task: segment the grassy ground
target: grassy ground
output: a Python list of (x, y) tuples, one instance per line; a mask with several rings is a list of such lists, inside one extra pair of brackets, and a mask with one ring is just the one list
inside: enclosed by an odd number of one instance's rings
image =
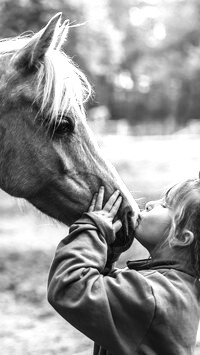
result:
[[(0, 307), (1, 311), (0, 334), (1, 354), (6, 355), (87, 355), (92, 354), (92, 343), (73, 328), (51, 309), (46, 300), (46, 289), (48, 270), (56, 246), (59, 240), (67, 234), (67, 227), (56, 225), (46, 218), (41, 218), (29, 208), (24, 211), (20, 211), (14, 200), (1, 191), (0, 198), (0, 270), (1, 274), (0, 283)], [(183, 178), (197, 176), (200, 165), (200, 141), (199, 137), (191, 137), (145, 138), (107, 136), (99, 140), (105, 154), (114, 164), (125, 182), (137, 198), (143, 197), (142, 202), (149, 198), (156, 198), (167, 185)], [(145, 256), (145, 250), (135, 243), (130, 252), (121, 259), (122, 266), (129, 257), (135, 258)], [(196, 355), (200, 353), (197, 346)]]

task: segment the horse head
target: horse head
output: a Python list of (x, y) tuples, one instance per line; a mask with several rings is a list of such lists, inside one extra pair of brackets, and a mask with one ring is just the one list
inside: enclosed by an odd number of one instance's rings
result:
[(105, 185), (105, 199), (108, 199), (115, 189), (119, 189), (123, 198), (123, 202), (120, 208), (119, 215), (123, 223), (123, 228), (119, 233), (128, 235), (133, 232), (138, 213), (138, 206), (112, 166), (102, 156), (92, 133), (87, 125), (84, 108), (84, 102), (90, 94), (90, 86), (85, 76), (61, 49), (70, 27), (67, 20), (61, 25), (61, 14), (56, 14), (42, 30), (31, 36), (24, 36), (0, 41), (0, 183), (0, 187), (11, 195), (24, 198), (44, 213), (68, 225), (72, 224), (88, 208), (94, 193), (98, 191), (100, 185)]

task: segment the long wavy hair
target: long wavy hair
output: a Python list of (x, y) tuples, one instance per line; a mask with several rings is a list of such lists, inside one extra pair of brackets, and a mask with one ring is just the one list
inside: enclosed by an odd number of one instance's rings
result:
[(173, 214), (172, 223), (169, 233), (168, 239), (171, 246), (173, 246), (173, 242), (178, 239), (181, 240), (183, 233), (186, 229), (190, 231), (194, 234), (194, 241), (190, 246), (190, 250), (192, 254), (192, 263), (198, 277), (200, 277), (200, 179), (189, 179), (171, 187), (166, 193), (165, 197), (166, 205), (173, 210)]

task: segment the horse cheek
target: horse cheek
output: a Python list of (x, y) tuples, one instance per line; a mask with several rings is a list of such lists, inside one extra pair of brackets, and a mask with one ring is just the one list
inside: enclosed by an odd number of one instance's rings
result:
[[(25, 169), (24, 166), (30, 167), (30, 164), (28, 164), (29, 157), (27, 151), (23, 145), (20, 148), (20, 152), (18, 149), (18, 141), (20, 137), (18, 137), (18, 133), (19, 132), (15, 131), (16, 136), (11, 134), (12, 129), (9, 130), (8, 127), (5, 128), (1, 123), (0, 128), (0, 187), (5, 191), (11, 195), (17, 197), (23, 197), (25, 198), (31, 194), (29, 193), (33, 193), (36, 184), (33, 183), (32, 175), (34, 175), (34, 168), (32, 174), (30, 174), (29, 169)], [(24, 141), (20, 139), (20, 143)]]
[(10, 148), (6, 149), (5, 141), (4, 138), (0, 140), (0, 187), (8, 193), (12, 195), (14, 195), (15, 189), (15, 185), (16, 185), (14, 180), (16, 175), (12, 173), (11, 165), (13, 160), (15, 159), (15, 154), (14, 149)]
[[(6, 129), (1, 124), (0, 126), (0, 187), (7, 192), (9, 192), (8, 190), (7, 181), (9, 174), (9, 164), (5, 163), (9, 161), (9, 159), (10, 151), (6, 152), (5, 142), (6, 138)], [(9, 154), (6, 154), (7, 153)]]

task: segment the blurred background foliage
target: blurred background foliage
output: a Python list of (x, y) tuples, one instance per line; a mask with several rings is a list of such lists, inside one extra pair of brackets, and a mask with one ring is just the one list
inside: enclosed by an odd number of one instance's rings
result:
[(10, 37), (29, 30), (38, 31), (56, 12), (62, 11), (65, 18), (70, 18), (71, 25), (86, 22), (83, 26), (70, 29), (69, 40), (66, 44), (66, 50), (86, 73), (96, 92), (95, 100), (90, 101), (89, 108), (101, 105), (106, 107), (110, 116), (113, 120), (126, 119), (132, 126), (142, 122), (165, 122), (165, 132), (169, 133), (185, 125), (192, 119), (198, 120), (200, 109), (200, 19), (200, 2), (196, 0), (187, 1), (183, 0), (122, 0), (56, 0), (52, 1), (46, 0), (0, 0), (0, 29), (1, 37)]

